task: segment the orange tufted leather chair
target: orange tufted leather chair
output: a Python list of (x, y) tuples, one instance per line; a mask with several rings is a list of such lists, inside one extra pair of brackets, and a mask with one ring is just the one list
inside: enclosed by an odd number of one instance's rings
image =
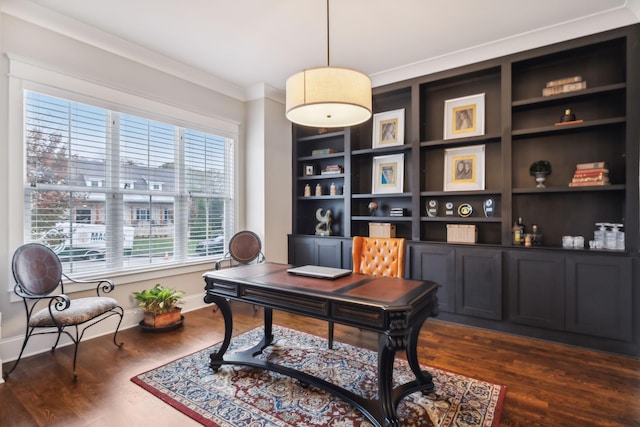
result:
[(377, 276), (386, 276), (403, 278), (405, 265), (405, 238), (378, 238), (355, 236), (353, 239), (353, 247), (352, 251), (353, 263), (353, 272)]
[[(352, 251), (353, 267), (353, 272), (376, 276), (398, 277), (403, 279), (405, 267), (405, 254), (406, 240), (403, 238), (383, 238), (355, 236), (353, 239)], [(333, 332), (334, 326), (333, 322), (329, 322), (328, 343), (330, 350), (333, 345)]]

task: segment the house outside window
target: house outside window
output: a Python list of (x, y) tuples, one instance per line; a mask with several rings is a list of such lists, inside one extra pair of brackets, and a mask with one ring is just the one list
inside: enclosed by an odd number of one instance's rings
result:
[[(174, 125), (169, 121), (159, 121), (31, 91), (25, 91), (25, 134), (26, 174), (24, 186), (25, 241), (37, 241), (51, 246), (62, 260), (65, 271), (77, 273), (96, 273), (102, 271), (124, 271), (167, 262), (166, 254), (172, 254), (170, 262), (183, 264), (203, 260), (196, 250), (198, 242), (233, 233), (234, 193), (234, 140), (230, 137)], [(103, 239), (82, 239), (87, 235), (100, 235)]]

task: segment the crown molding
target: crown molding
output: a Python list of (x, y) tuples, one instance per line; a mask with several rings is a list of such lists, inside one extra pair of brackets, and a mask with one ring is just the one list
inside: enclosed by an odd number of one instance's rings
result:
[(13, 0), (0, 0), (0, 7), (1, 12), (87, 44), (111, 53), (193, 83), (241, 101), (246, 101), (244, 89), (204, 71), (187, 66), (150, 50), (124, 40), (68, 17), (62, 15), (29, 1)]

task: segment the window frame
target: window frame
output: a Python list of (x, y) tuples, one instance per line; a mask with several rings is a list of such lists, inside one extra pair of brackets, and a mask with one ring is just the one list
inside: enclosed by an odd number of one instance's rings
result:
[[(22, 142), (18, 144), (10, 144), (9, 151), (10, 165), (9, 178), (11, 190), (9, 196), (11, 211), (9, 215), (11, 223), (16, 225), (11, 229), (8, 237), (10, 248), (16, 248), (24, 242), (25, 218), (24, 203), (24, 177), (26, 173), (24, 110), (24, 97), (27, 90), (137, 116), (232, 139), (234, 143), (233, 164), (233, 221), (228, 226), (231, 234), (238, 226), (240, 204), (238, 201), (244, 196), (239, 191), (241, 184), (239, 162), (239, 122), (207, 116), (170, 105), (75, 78), (9, 57), (11, 72), (9, 76), (9, 139)], [(198, 271), (202, 271), (202, 264), (211, 264), (211, 256), (195, 260), (183, 260), (179, 263), (160, 267), (153, 265), (137, 270), (115, 271), (109, 276), (121, 278), (120, 282), (130, 282), (166, 276), (161, 270), (172, 269), (178, 274)], [(170, 214), (175, 218), (177, 204)], [(91, 274), (79, 275), (90, 279)]]

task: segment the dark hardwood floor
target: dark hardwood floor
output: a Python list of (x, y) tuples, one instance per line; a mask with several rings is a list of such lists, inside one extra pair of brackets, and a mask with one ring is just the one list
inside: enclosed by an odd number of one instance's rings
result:
[[(419, 353), (421, 363), (506, 385), (507, 389), (501, 420), (501, 426), (640, 426), (640, 360), (445, 323), (429, 318), (420, 334)], [(130, 381), (135, 375), (220, 341), (224, 330), (221, 314), (206, 308), (185, 314), (184, 328), (164, 333), (145, 333), (136, 328), (125, 330), (118, 336), (126, 343), (122, 349), (115, 347), (108, 335), (81, 343), (78, 364), (78, 381), (73, 383), (71, 369), (72, 347), (68, 347), (24, 359), (6, 383), (0, 385), (0, 426), (120, 426), (125, 427), (148, 426), (190, 426), (198, 424)], [(323, 336), (328, 332), (326, 323), (279, 312), (274, 313), (275, 323)], [(376, 337), (370, 333), (336, 325), (336, 340), (374, 349), (378, 346)], [(241, 332), (262, 324), (262, 313), (254, 314), (251, 306), (233, 303), (235, 332)]]

